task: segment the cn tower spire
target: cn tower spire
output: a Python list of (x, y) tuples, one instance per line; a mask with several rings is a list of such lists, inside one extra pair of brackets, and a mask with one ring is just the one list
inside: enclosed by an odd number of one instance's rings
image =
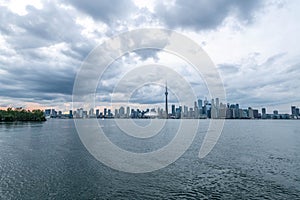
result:
[(165, 92), (165, 107), (166, 115), (166, 119), (168, 119), (168, 96), (167, 98), (168, 94), (167, 83), (166, 81)]

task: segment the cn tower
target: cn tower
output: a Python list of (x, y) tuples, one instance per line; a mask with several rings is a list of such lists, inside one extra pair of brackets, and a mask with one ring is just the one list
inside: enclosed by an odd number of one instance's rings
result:
[(165, 93), (165, 107), (166, 115), (166, 119), (168, 119), (168, 97), (167, 99), (168, 93), (167, 88), (167, 84), (166, 82)]

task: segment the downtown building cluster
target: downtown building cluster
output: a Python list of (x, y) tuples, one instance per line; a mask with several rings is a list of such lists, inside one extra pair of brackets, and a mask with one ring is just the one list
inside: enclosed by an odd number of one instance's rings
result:
[[(163, 119), (167, 118), (172, 119), (205, 119), (209, 118), (214, 119), (300, 119), (299, 108), (295, 106), (291, 106), (291, 114), (283, 114), (278, 112), (278, 110), (275, 110), (271, 113), (267, 113), (266, 108), (262, 108), (260, 113), (258, 109), (254, 109), (250, 107), (246, 108), (240, 108), (239, 104), (225, 104), (219, 101), (219, 97), (211, 100), (210, 102), (206, 99), (203, 101), (200, 99), (197, 100), (192, 107), (185, 106), (177, 106), (174, 104), (171, 105), (170, 109), (166, 102), (165, 109), (159, 108), (149, 108), (144, 110), (138, 109), (131, 109), (129, 106), (125, 107), (121, 106), (120, 108), (116, 109), (112, 113), (111, 109), (105, 108), (101, 111), (97, 109), (92, 108), (87, 111), (82, 108), (75, 110), (70, 110), (68, 114), (62, 114), (61, 110), (57, 112), (57, 111), (53, 109), (45, 109), (45, 117), (58, 118), (122, 118), (126, 119), (131, 118), (156, 118)], [(166, 112), (166, 110), (170, 110), (171, 112)]]
[(291, 114), (284, 113), (279, 113), (279, 111), (274, 109), (272, 113), (267, 113), (266, 108), (262, 108), (260, 113), (258, 109), (253, 109), (252, 107), (244, 108), (240, 108), (239, 104), (225, 104), (219, 101), (219, 98), (210, 100), (212, 101), (210, 103), (206, 98), (203, 102), (200, 98), (199, 100), (194, 102), (194, 107), (182, 106), (177, 106), (172, 103), (170, 112), (166, 113), (166, 110), (169, 110), (169, 108), (164, 110), (160, 108), (147, 109), (142, 111), (138, 109), (136, 110), (132, 109), (130, 114), (128, 111), (131, 110), (127, 106), (127, 113), (124, 112), (124, 107), (120, 107), (120, 109), (115, 109), (115, 118), (159, 118), (182, 119), (205, 119), (209, 118), (214, 119), (300, 119), (299, 109), (295, 106), (291, 106)]

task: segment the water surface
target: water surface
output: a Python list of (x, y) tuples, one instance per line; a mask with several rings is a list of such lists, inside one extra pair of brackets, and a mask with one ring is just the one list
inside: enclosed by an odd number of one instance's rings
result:
[[(52, 119), (42, 123), (0, 123), (0, 199), (167, 199), (200, 199), (204, 198), (227, 199), (300, 199), (300, 121), (294, 120), (227, 120), (218, 143), (208, 156), (202, 159), (197, 158), (209, 121), (202, 120), (196, 137), (193, 143), (183, 156), (174, 163), (163, 169), (149, 173), (141, 174), (131, 174), (114, 170), (102, 164), (90, 155), (81, 142), (75, 128), (73, 120), (66, 120)], [(104, 120), (99, 122), (112, 142), (129, 151), (138, 152), (147, 152), (163, 147), (173, 138), (180, 121), (176, 120), (168, 120), (165, 128), (155, 137), (148, 139), (138, 139), (130, 137), (120, 131), (113, 120)], [(137, 121), (141, 126), (148, 121)]]

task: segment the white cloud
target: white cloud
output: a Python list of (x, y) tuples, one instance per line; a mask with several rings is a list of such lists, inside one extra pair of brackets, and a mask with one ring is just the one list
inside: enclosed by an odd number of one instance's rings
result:
[(42, 9), (43, 8), (43, 4), (42, 4), (41, 0), (32, 0), (28, 1), (10, 0), (4, 0), (4, 1), (0, 3), (0, 6), (5, 6), (9, 8), (12, 12), (17, 14), (23, 16), (27, 14), (28, 14), (28, 9), (27, 11), (28, 6), (32, 6), (38, 9)]

